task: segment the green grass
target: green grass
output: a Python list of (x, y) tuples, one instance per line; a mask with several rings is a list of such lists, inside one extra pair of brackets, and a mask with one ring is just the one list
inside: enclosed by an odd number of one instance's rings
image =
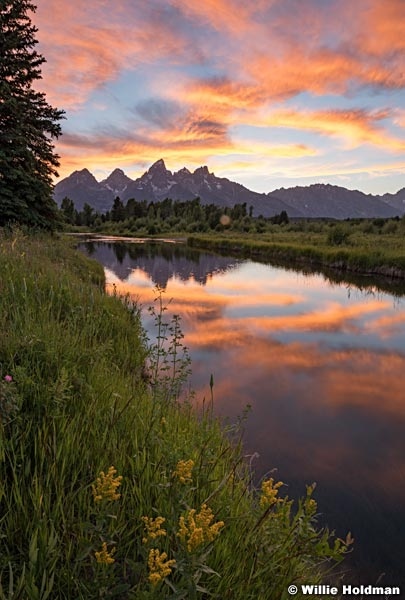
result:
[[(164, 310), (156, 312), (162, 343), (151, 349), (146, 344), (137, 307), (122, 299), (104, 294), (102, 268), (72, 249), (72, 242), (49, 237), (25, 237), (20, 233), (9, 235), (0, 234), (0, 537), (0, 599), (26, 600), (116, 598), (124, 599), (191, 598), (251, 599), (288, 598), (287, 585), (321, 582), (327, 568), (341, 559), (346, 547), (316, 528), (316, 505), (311, 499), (311, 490), (298, 504), (272, 494), (273, 487), (268, 483), (267, 494), (253, 490), (236, 435), (232, 441), (208, 409), (198, 416), (190, 402), (175, 398), (189, 365), (181, 353), (181, 334), (175, 322), (170, 346), (162, 344), (171, 331), (164, 325)], [(165, 579), (159, 565), (147, 562), (152, 548), (167, 553), (167, 560), (174, 560)], [(166, 535), (146, 535), (143, 517), (163, 517)], [(120, 495), (115, 499), (94, 500), (103, 482)], [(191, 460), (190, 477), (179, 480), (179, 461)], [(212, 511), (212, 519), (199, 524), (197, 516), (204, 502)], [(179, 536), (180, 516), (184, 516), (187, 532)], [(171, 370), (176, 356), (176, 374)]]
[(189, 246), (234, 253), (271, 260), (281, 260), (292, 261), (298, 264), (328, 267), (363, 274), (383, 275), (405, 279), (405, 240), (404, 231), (397, 225), (394, 233), (366, 233), (360, 228), (365, 224), (331, 223), (312, 223), (313, 231), (306, 229), (297, 231), (293, 227), (275, 227), (273, 232), (260, 235), (225, 233), (217, 235), (193, 235), (188, 238)]

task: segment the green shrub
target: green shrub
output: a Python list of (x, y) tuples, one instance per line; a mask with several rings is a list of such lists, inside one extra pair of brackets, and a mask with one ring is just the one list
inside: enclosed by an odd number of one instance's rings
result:
[(336, 246), (346, 244), (348, 241), (350, 236), (350, 232), (341, 225), (334, 225), (330, 230), (327, 237), (327, 242), (329, 245)]
[(398, 230), (398, 222), (397, 222), (393, 220), (388, 220), (384, 225), (381, 231), (385, 234), (395, 234)]

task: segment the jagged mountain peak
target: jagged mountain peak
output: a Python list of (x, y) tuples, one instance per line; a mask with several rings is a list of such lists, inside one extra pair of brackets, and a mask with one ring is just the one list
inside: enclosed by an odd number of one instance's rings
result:
[[(194, 171), (193, 175), (197, 175), (208, 176), (210, 173), (207, 166), (201, 166)], [(213, 173), (211, 174), (212, 175), (213, 175)]]
[(211, 173), (206, 165), (197, 168), (193, 173), (185, 167), (173, 173), (167, 169), (163, 159), (159, 159), (140, 177), (135, 180), (129, 179), (122, 170), (117, 168), (103, 181), (98, 183), (88, 169), (76, 171), (55, 186), (54, 198), (60, 204), (65, 195), (73, 200), (78, 210), (82, 210), (84, 203), (88, 203), (101, 213), (111, 209), (115, 197), (119, 196), (123, 202), (127, 202), (131, 197), (137, 200), (158, 201), (168, 198), (175, 200), (186, 201), (199, 197), (204, 205), (212, 203), (222, 207), (245, 203), (253, 208), (253, 214), (268, 217), (286, 210), (290, 217), (320, 217), (340, 219), (355, 217), (386, 217), (405, 214), (404, 190), (383, 196), (368, 196), (359, 191), (349, 190), (343, 187), (320, 183), (309, 186), (299, 186), (292, 188), (281, 188), (267, 194), (254, 192), (240, 184), (224, 178), (217, 177)]
[(94, 175), (86, 168), (84, 168), (80, 170), (75, 170), (69, 177), (81, 176), (86, 177), (84, 176), (89, 176), (94, 179)]
[(86, 185), (97, 184), (98, 183), (96, 179), (92, 173), (86, 168), (75, 171), (69, 176), (65, 179), (73, 183), (77, 184)]
[(128, 179), (129, 179), (126, 175), (123, 170), (119, 168), (115, 168), (110, 174), (104, 181), (107, 181), (113, 178), (120, 177), (124, 177)]
[(111, 191), (97, 181), (93, 174), (86, 168), (79, 171), (75, 171), (69, 176), (56, 184), (54, 190), (54, 198), (59, 205), (63, 198), (67, 197), (74, 201), (77, 210), (81, 211), (86, 203), (96, 208), (101, 212), (104, 212), (110, 208), (110, 201)]
[(175, 175), (179, 175), (184, 176), (182, 175), (189, 176), (192, 174), (186, 167), (185, 167), (184, 167), (178, 171), (173, 174)]
[(168, 171), (166, 167), (165, 163), (163, 159), (159, 159), (159, 160), (152, 164), (148, 171), (149, 173), (162, 172), (166, 172)]
[(159, 159), (159, 160), (152, 164), (150, 168), (144, 173), (140, 179), (136, 180), (143, 184), (146, 182), (152, 182), (159, 187), (163, 187), (167, 184), (168, 180), (172, 175), (171, 171), (167, 170), (165, 163), (163, 159)]
[(120, 190), (124, 190), (132, 180), (125, 174), (123, 170), (116, 168), (106, 179), (100, 182), (103, 185), (110, 189), (119, 191)]

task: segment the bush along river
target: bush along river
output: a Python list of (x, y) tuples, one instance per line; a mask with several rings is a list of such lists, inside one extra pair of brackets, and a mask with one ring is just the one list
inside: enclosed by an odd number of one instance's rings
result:
[(197, 403), (210, 400), (213, 382), (214, 412), (232, 424), (248, 412), (244, 427), (244, 452), (251, 463), (255, 482), (269, 474), (286, 483), (285, 492), (295, 498), (305, 494), (306, 484), (317, 483), (315, 495), (320, 511), (319, 522), (343, 537), (350, 531), (355, 539), (353, 550), (344, 563), (345, 581), (361, 585), (405, 586), (405, 296), (396, 290), (395, 295), (383, 291), (370, 278), (358, 288), (353, 282), (333, 281), (323, 274), (306, 274), (277, 266), (202, 252), (174, 243), (105, 241), (81, 243), (80, 248), (104, 265), (108, 289), (121, 294), (129, 294), (143, 306), (143, 322), (149, 337), (153, 338), (153, 320), (146, 309), (154, 302), (157, 286), (164, 290), (164, 300), (169, 303), (168, 313), (180, 315), (182, 328), (192, 361), (191, 385)]

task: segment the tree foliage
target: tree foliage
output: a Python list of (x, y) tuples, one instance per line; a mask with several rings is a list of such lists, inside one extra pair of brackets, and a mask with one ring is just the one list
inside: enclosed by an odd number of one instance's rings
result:
[(34, 90), (33, 83), (41, 78), (41, 66), (46, 60), (35, 50), (37, 29), (31, 22), (30, 13), (35, 12), (36, 7), (28, 0), (0, 0), (0, 225), (16, 222), (38, 227), (52, 227), (57, 219), (58, 211), (52, 197), (52, 177), (57, 174), (56, 169), (59, 164), (52, 140), (57, 138), (61, 133), (60, 121), (63, 117), (64, 112), (52, 107), (47, 103), (45, 94)]
[(159, 201), (137, 200), (133, 198), (128, 199), (126, 204), (116, 197), (111, 210), (102, 214), (93, 211), (89, 212), (90, 207), (85, 204), (82, 211), (77, 211), (72, 200), (64, 198), (61, 205), (61, 215), (64, 222), (69, 225), (86, 226), (91, 227), (96, 231), (115, 233), (129, 231), (138, 235), (149, 235), (179, 232), (195, 233), (213, 231), (221, 232), (226, 230), (243, 232), (260, 233), (270, 230), (272, 225), (285, 225), (290, 222), (286, 211), (268, 218), (261, 216), (253, 217), (251, 208), (247, 209), (246, 203), (236, 204), (232, 207), (221, 207), (214, 204), (202, 204), (200, 198), (187, 201), (176, 201), (169, 198)]

